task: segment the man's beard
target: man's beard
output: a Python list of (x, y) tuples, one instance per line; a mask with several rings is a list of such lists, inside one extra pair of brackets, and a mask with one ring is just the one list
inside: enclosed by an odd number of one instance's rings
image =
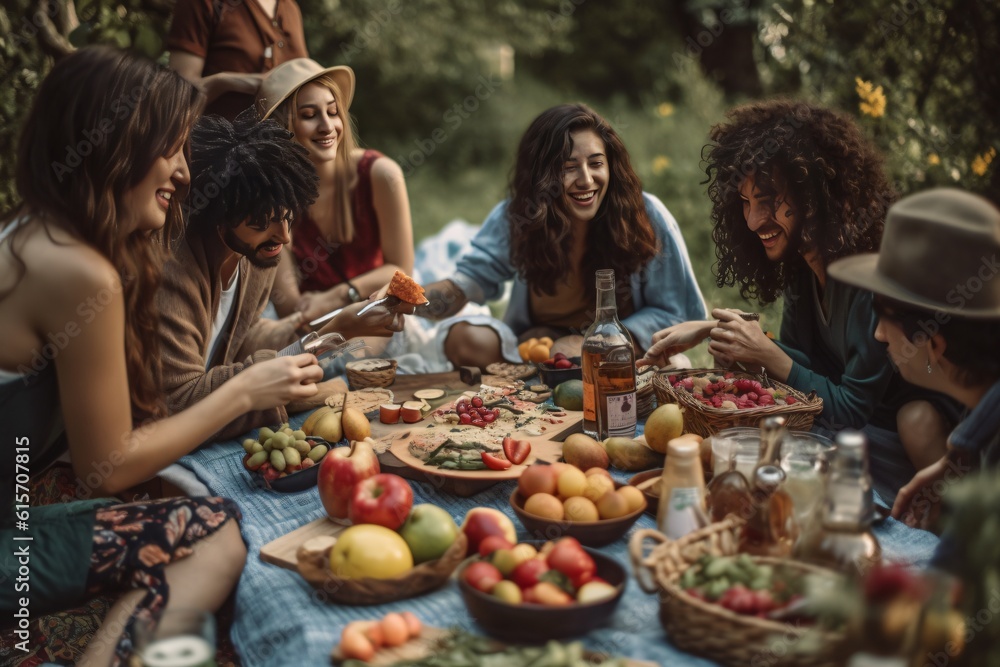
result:
[(266, 258), (260, 255), (260, 250), (265, 247), (273, 244), (269, 242), (258, 245), (256, 248), (244, 242), (237, 236), (232, 228), (226, 227), (223, 234), (223, 238), (224, 242), (229, 249), (247, 258), (255, 267), (264, 269), (276, 267), (280, 263), (281, 257), (280, 253), (273, 257)]

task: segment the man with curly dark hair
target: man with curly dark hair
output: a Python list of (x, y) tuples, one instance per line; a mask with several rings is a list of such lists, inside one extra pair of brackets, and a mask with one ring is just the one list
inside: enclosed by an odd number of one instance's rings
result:
[[(255, 117), (238, 118), (234, 123), (216, 115), (201, 118), (192, 132), (190, 196), (187, 205), (187, 226), (164, 270), (163, 284), (156, 297), (161, 315), (161, 344), (164, 388), (171, 413), (203, 399), (229, 378), (253, 364), (273, 357), (300, 336), (301, 313), (278, 321), (263, 318), (284, 245), (290, 242), (289, 229), (297, 217), (317, 199), (316, 174), (304, 148), (293, 141), (291, 133), (272, 121), (257, 123)], [(379, 306), (360, 318), (356, 315), (366, 304), (363, 300), (342, 310), (320, 332), (339, 332), (346, 338), (358, 336), (389, 336), (400, 327), (401, 316)], [(251, 412), (230, 423), (216, 437), (233, 437), (257, 427), (286, 421), (288, 413), (322, 405), (327, 395), (347, 388), (339, 381), (319, 383), (320, 391), (307, 401), (265, 411)]]
[[(897, 196), (885, 173), (882, 158), (849, 116), (805, 102), (773, 99), (739, 107), (728, 112), (726, 122), (713, 127), (705, 154), (717, 257), (716, 273), (718, 286), (739, 286), (742, 297), (766, 304), (784, 296), (780, 341), (771, 340), (756, 322), (743, 320), (736, 312), (717, 308), (711, 315), (717, 320), (685, 323), (658, 332), (647, 356), (651, 361), (687, 349), (709, 335), (709, 352), (724, 366), (738, 364), (806, 392), (815, 390), (825, 403), (817, 424), (828, 431), (867, 427), (872, 449), (872, 469), (883, 495), (891, 495), (915, 473), (907, 455), (921, 468), (939, 458), (950, 426), (935, 405), (947, 406), (944, 397), (932, 396), (930, 404), (894, 372), (884, 346), (872, 338), (877, 323), (870, 292), (828, 280), (826, 268), (836, 259), (876, 250), (880, 243), (885, 213)], [(907, 450), (903, 449), (895, 432), (899, 428)]]

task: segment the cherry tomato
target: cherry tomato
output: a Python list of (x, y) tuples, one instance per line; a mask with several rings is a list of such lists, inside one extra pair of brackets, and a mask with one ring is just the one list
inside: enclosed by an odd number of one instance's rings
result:
[(465, 424), (470, 424), (473, 420), (471, 416), (467, 413), (463, 413), (459, 415), (460, 423)]
[(478, 396), (474, 396), (471, 400), (472, 405), (477, 408), (479, 408), (483, 406), (483, 402), (482, 398)]
[(487, 412), (481, 416), (482, 420), (487, 424), (494, 422), (496, 418), (492, 412)]

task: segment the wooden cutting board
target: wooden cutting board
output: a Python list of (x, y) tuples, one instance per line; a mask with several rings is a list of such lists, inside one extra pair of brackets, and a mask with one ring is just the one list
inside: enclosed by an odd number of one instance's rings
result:
[[(398, 662), (406, 660), (419, 660), (433, 655), (439, 641), (450, 633), (447, 629), (429, 626), (424, 626), (420, 636), (398, 647), (380, 649), (367, 664), (373, 667), (390, 667)], [(611, 658), (589, 651), (585, 651), (584, 656), (588, 663), (597, 666)], [(655, 667), (655, 663), (629, 659), (625, 660), (627, 667)], [(337, 646), (330, 657), (334, 664), (339, 664), (345, 660)], [(503, 650), (503, 643), (494, 640), (497, 652)]]
[(296, 554), (298, 548), (308, 540), (320, 536), (337, 536), (350, 526), (336, 523), (326, 517), (322, 517), (304, 525), (270, 542), (262, 547), (260, 551), (261, 560), (298, 573)]

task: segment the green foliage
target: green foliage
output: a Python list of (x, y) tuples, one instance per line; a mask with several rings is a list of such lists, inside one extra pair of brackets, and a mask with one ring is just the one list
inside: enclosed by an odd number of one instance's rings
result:
[[(1000, 5), (990, 0), (909, 0), (887, 4), (875, 1), (845, 3), (826, 0), (797, 0), (776, 10), (762, 34), (763, 53), (762, 66), (775, 90), (794, 92), (857, 114), (885, 154), (898, 188), (905, 193), (933, 186), (948, 185), (973, 190), (1000, 201), (1000, 169), (988, 163), (1000, 145), (1000, 72), (995, 64), (1000, 60)], [(875, 116), (861, 112), (857, 78), (884, 88), (885, 115)]]

